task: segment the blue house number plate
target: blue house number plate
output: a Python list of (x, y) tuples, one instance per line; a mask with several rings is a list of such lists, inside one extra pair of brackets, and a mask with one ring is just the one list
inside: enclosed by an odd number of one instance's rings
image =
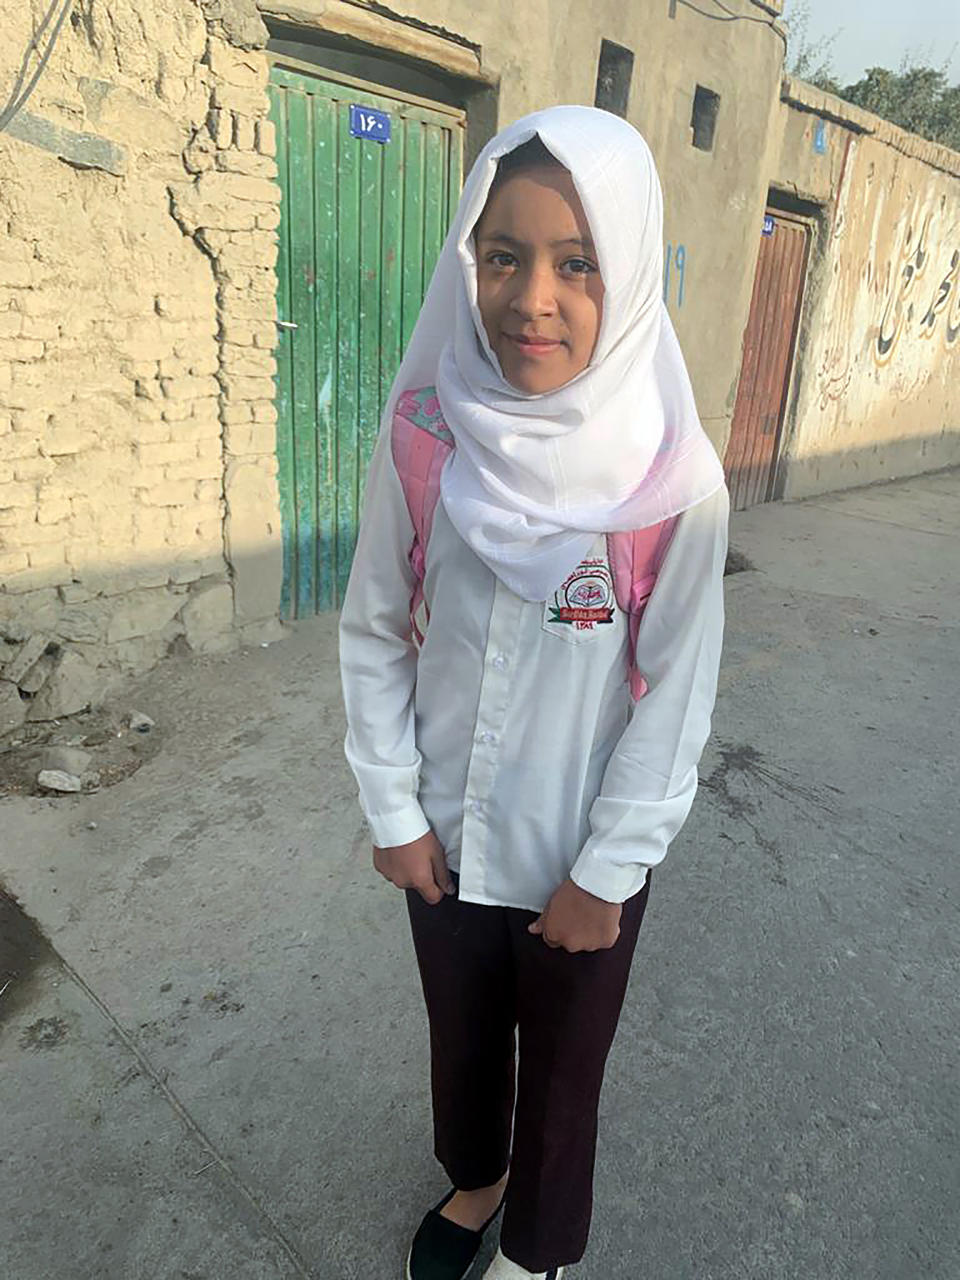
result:
[(388, 143), (391, 138), (391, 118), (388, 113), (353, 103), (350, 107), (350, 133), (355, 137), (380, 143)]
[(767, 214), (764, 219), (762, 235), (766, 237), (772, 236), (774, 234), (776, 227), (776, 222), (773, 216)]

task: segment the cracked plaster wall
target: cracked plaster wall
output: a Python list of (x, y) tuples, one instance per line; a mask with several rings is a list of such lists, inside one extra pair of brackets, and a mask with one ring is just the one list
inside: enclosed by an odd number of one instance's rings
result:
[[(77, 0), (50, 63), (15, 131), (0, 135), (0, 630), (13, 642), (39, 632), (67, 645), (103, 683), (103, 676), (150, 667), (180, 635), (200, 652), (222, 649), (275, 631), (281, 572), (274, 455), (275, 229), (280, 221), (272, 126), (267, 119), (265, 32), (253, 4), (169, 0), (162, 7), (121, 0)], [(0, 94), (5, 97), (47, 0), (0, 0), (6, 37), (0, 49)]]

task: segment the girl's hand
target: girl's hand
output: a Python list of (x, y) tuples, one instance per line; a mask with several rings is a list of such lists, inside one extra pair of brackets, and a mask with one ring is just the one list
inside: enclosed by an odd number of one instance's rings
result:
[(616, 943), (620, 934), (621, 904), (609, 903), (590, 894), (568, 879), (555, 891), (543, 912), (529, 927), (529, 933), (542, 936), (545, 943), (552, 948), (562, 948), (570, 953), (587, 952), (608, 949)]
[(403, 889), (415, 889), (428, 904), (435, 905), (456, 891), (447, 866), (445, 853), (439, 841), (431, 830), (416, 840), (400, 846), (373, 849), (374, 866), (380, 874), (397, 887)]

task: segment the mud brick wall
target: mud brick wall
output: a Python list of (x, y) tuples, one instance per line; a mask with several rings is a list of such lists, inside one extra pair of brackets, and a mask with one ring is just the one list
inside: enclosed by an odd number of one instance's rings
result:
[[(267, 117), (265, 31), (252, 4), (168, 0), (161, 6), (125, 0), (78, 0), (37, 90), (0, 141), (0, 678), (10, 720), (20, 715), (9, 699), (14, 684), (25, 714), (57, 714), (67, 705), (37, 688), (39, 669), (20, 671), (28, 642), (53, 679), (69, 653), (71, 703), (92, 699), (119, 673), (147, 669), (177, 641), (209, 653), (275, 632), (281, 573), (274, 451), (275, 231), (280, 219), (273, 128)], [(6, 34), (0, 50), (0, 84), (8, 87), (48, 1), (2, 2)]]

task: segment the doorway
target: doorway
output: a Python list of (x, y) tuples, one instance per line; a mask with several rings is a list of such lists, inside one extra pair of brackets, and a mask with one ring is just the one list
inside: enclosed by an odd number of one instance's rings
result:
[(461, 189), (464, 111), (285, 58), (275, 60), (270, 77), (271, 116), (277, 129), (278, 180), (282, 191), (278, 265), (277, 435), (278, 481), (283, 527), (283, 584), (281, 610), (285, 619), (307, 616), (341, 605), (352, 561), (365, 478), (390, 386), (415, 323)]
[(801, 312), (811, 235), (809, 223), (769, 207), (764, 219), (748, 322), (744, 337), (742, 364), (730, 436), (724, 464), (734, 511), (772, 500), (774, 493), (783, 425)]

